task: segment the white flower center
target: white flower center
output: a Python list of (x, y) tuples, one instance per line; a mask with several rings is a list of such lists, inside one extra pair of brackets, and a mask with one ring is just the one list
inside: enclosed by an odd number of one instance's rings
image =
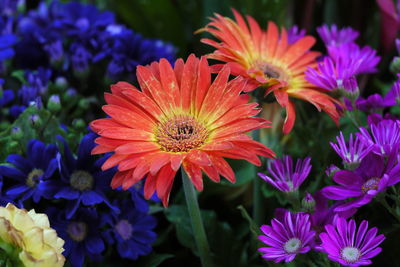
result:
[(346, 247), (341, 251), (341, 255), (343, 259), (350, 263), (354, 263), (354, 262), (358, 261), (359, 258), (361, 254), (359, 249), (354, 247)]
[(300, 239), (296, 238), (291, 238), (284, 244), (284, 248), (287, 253), (296, 253), (299, 248), (301, 247), (301, 243)]

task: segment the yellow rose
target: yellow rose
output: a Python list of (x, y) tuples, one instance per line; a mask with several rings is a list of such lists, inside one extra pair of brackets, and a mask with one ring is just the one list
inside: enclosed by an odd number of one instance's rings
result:
[(8, 254), (10, 258), (17, 256), (20, 262), (27, 267), (59, 267), (64, 265), (65, 259), (62, 254), (63, 250), (64, 240), (58, 237), (56, 231), (50, 227), (49, 221), (46, 214), (37, 213), (33, 210), (27, 211), (23, 209), (19, 209), (9, 202), (6, 207), (0, 207), (0, 247)]

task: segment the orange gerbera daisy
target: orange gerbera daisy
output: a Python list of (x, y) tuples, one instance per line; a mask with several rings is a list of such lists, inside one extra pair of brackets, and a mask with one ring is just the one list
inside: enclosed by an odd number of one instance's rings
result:
[[(323, 89), (317, 88), (304, 78), (307, 67), (316, 67), (316, 58), (320, 53), (309, 50), (316, 41), (312, 36), (306, 36), (292, 44), (288, 44), (288, 35), (284, 27), (279, 35), (277, 25), (269, 21), (267, 30), (263, 31), (258, 24), (251, 16), (247, 16), (247, 24), (243, 18), (237, 11), (233, 10), (236, 22), (231, 19), (217, 14), (205, 28), (199, 30), (199, 32), (206, 31), (210, 33), (221, 42), (217, 42), (210, 39), (201, 39), (203, 43), (211, 45), (217, 49), (207, 57), (225, 62), (231, 67), (233, 75), (240, 75), (249, 79), (253, 85), (250, 91), (261, 85), (267, 88), (266, 95), (273, 92), (277, 101), (281, 106), (286, 108), (286, 117), (283, 130), (285, 134), (292, 130), (295, 119), (295, 111), (294, 104), (289, 100), (289, 96), (305, 100), (313, 104), (319, 111), (324, 110), (337, 124), (340, 117), (335, 104), (341, 105), (339, 101), (327, 95)], [(214, 71), (220, 70), (224, 64), (212, 65)]]
[(254, 141), (245, 132), (269, 126), (269, 121), (254, 116), (260, 112), (256, 103), (248, 103), (249, 97), (241, 92), (247, 89), (247, 81), (240, 76), (228, 82), (230, 71), (229, 66), (223, 67), (212, 83), (210, 69), (205, 57), (198, 59), (192, 54), (185, 63), (181, 58), (176, 61), (173, 69), (165, 58), (148, 66), (138, 66), (137, 77), (142, 91), (124, 81), (111, 86), (112, 93), (105, 93), (106, 104), (102, 109), (111, 117), (93, 121), (90, 125), (93, 130), (101, 136), (96, 139), (97, 146), (93, 149), (92, 154), (115, 152), (102, 166), (103, 171), (118, 165), (118, 171), (113, 178), (111, 187), (127, 189), (145, 177), (144, 194), (147, 199), (156, 191), (166, 207), (175, 175), (181, 165), (198, 191), (203, 189), (202, 171), (214, 182), (220, 182), (220, 174), (231, 182), (235, 182), (235, 174), (224, 158), (244, 159), (256, 165), (261, 165), (260, 159), (256, 156), (274, 157), (274, 153), (264, 145)]

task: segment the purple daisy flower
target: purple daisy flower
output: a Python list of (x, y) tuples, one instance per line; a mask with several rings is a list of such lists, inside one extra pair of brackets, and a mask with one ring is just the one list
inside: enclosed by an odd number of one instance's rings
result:
[(395, 121), (391, 120), (384, 120), (376, 124), (370, 124), (371, 135), (365, 128), (360, 128), (359, 138), (368, 144), (373, 145), (373, 152), (379, 155), (386, 156), (398, 150), (400, 146), (400, 120)]
[(345, 59), (339, 58), (336, 62), (330, 57), (326, 56), (318, 65), (318, 70), (309, 67), (305, 73), (306, 75), (306, 80), (315, 85), (321, 88), (329, 90), (335, 90), (344, 89), (344, 81), (354, 76), (359, 66), (359, 63), (354, 61), (351, 59)]
[(376, 67), (380, 60), (380, 57), (376, 55), (376, 50), (375, 50), (368, 46), (361, 48), (355, 43), (348, 43), (338, 46), (328, 46), (328, 53), (331, 58), (332, 57), (334, 61), (338, 61), (340, 57), (344, 61), (351, 59), (353, 62), (357, 62), (358, 67), (355, 74), (368, 73), (373, 73), (378, 71)]
[(344, 266), (354, 266), (368, 265), (372, 264), (371, 258), (372, 258), (379, 254), (382, 250), (379, 246), (385, 238), (383, 234), (377, 235), (377, 228), (375, 227), (368, 230), (368, 222), (363, 220), (358, 228), (358, 231), (354, 220), (349, 220), (348, 222), (342, 218), (338, 218), (335, 225), (329, 225), (325, 226), (326, 232), (319, 234), (322, 241), (321, 246), (326, 254), (327, 253), (330, 260), (337, 262)]
[(340, 29), (335, 25), (331, 25), (330, 27), (326, 25), (324, 25), (317, 28), (317, 31), (326, 46), (338, 46), (342, 44), (350, 43), (355, 41), (359, 35), (359, 33), (350, 27), (348, 27)]
[(370, 153), (362, 160), (360, 165), (356, 170), (352, 171), (344, 170), (336, 172), (333, 178), (333, 180), (340, 185), (333, 185), (325, 187), (321, 191), (326, 198), (334, 200), (344, 200), (349, 198), (353, 198), (352, 200), (339, 205), (333, 210), (336, 212), (340, 212), (349, 210), (354, 208), (358, 208), (369, 203), (376, 195), (384, 190), (389, 186), (392, 186), (400, 181), (400, 165), (394, 167), (395, 163), (397, 160), (395, 156), (389, 158), (388, 163), (385, 164), (385, 160), (384, 158), (373, 153)]
[(386, 103), (390, 106), (400, 105), (400, 79), (393, 84), (393, 85), (391, 89), (384, 98)]
[(340, 136), (336, 136), (337, 144), (330, 142), (331, 147), (334, 149), (337, 154), (341, 157), (346, 168), (353, 169), (359, 166), (362, 159), (373, 149), (373, 145), (368, 143), (364, 142), (357, 136), (353, 139), (353, 135), (351, 133), (347, 144), (345, 140), (342, 132), (340, 132)]
[(289, 29), (287, 33), (288, 42), (289, 44), (293, 44), (294, 43), (300, 39), (305, 36), (306, 32), (306, 30), (305, 29), (301, 29), (296, 25), (295, 25), (290, 28)]
[(310, 217), (308, 214), (302, 213), (292, 213), (288, 211), (284, 211), (283, 218), (274, 218), (271, 222), (271, 226), (267, 225), (262, 225), (260, 228), (264, 235), (260, 235), (258, 238), (269, 247), (261, 247), (257, 250), (265, 254), (262, 257), (267, 260), (271, 260), (277, 263), (282, 261), (289, 262), (293, 260), (298, 253), (307, 253), (311, 248), (315, 232), (311, 230)]
[(319, 191), (314, 194), (315, 205), (314, 210), (310, 215), (310, 220), (312, 229), (316, 231), (315, 240), (315, 249), (319, 251), (323, 249), (320, 247), (321, 241), (318, 235), (323, 231), (325, 226), (329, 224), (334, 224), (337, 218), (341, 217), (346, 219), (352, 216), (356, 213), (357, 209), (353, 208), (342, 212), (335, 212), (336, 207), (342, 203), (337, 201), (334, 205), (329, 206), (327, 198)]
[(385, 108), (390, 106), (388, 102), (379, 94), (373, 94), (365, 98), (361, 98), (363, 97), (358, 98), (355, 103), (357, 109), (362, 110), (360, 111), (368, 112), (372, 110), (377, 110)]
[(293, 169), (293, 161), (290, 156), (286, 156), (281, 159), (277, 159), (271, 162), (268, 170), (271, 174), (272, 178), (262, 173), (257, 173), (262, 179), (278, 189), (279, 190), (285, 192), (291, 192), (296, 191), (306, 178), (309, 174), (312, 167), (310, 163), (311, 159), (312, 158), (308, 157), (303, 160), (299, 158), (296, 163), (295, 169)]

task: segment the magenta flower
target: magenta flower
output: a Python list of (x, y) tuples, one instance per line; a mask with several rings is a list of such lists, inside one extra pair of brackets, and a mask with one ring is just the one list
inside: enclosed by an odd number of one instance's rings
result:
[(372, 110), (382, 109), (390, 106), (388, 102), (379, 94), (373, 94), (365, 98), (361, 98), (363, 97), (358, 98), (355, 103), (357, 108), (358, 109), (363, 111), (368, 112)]
[(259, 248), (258, 251), (264, 253), (263, 258), (277, 263), (282, 261), (289, 262), (293, 260), (298, 253), (307, 253), (311, 248), (315, 232), (310, 229), (311, 223), (310, 225), (309, 215), (304, 213), (292, 213), (286, 210), (281, 218), (274, 218), (271, 222), (271, 226), (267, 225), (262, 225), (260, 228), (264, 235), (260, 235), (258, 238), (268, 246)]
[(350, 27), (348, 27), (340, 29), (335, 25), (331, 25), (330, 27), (326, 25), (317, 28), (317, 31), (326, 46), (338, 46), (342, 44), (350, 43), (355, 41), (359, 35), (359, 33)]
[(359, 63), (354, 61), (351, 59), (344, 59), (340, 58), (336, 61), (331, 58), (332, 57), (327, 56), (318, 65), (317, 70), (309, 67), (305, 73), (306, 75), (306, 80), (315, 85), (321, 88), (328, 90), (335, 90), (344, 89), (344, 81), (354, 76), (357, 71), (359, 67)]
[(379, 254), (382, 250), (379, 246), (385, 238), (383, 234), (377, 235), (377, 228), (375, 227), (368, 230), (368, 222), (363, 220), (357, 230), (356, 224), (354, 220), (350, 220), (347, 222), (342, 218), (337, 218), (336, 224), (332, 225), (332, 224), (325, 226), (326, 232), (319, 234), (322, 242), (321, 246), (325, 253), (327, 253), (330, 260), (337, 262), (344, 266), (350, 266), (354, 267), (364, 265), (368, 265), (372, 264), (371, 258), (372, 258)]
[(294, 43), (300, 39), (305, 36), (306, 32), (305, 29), (301, 29), (296, 25), (295, 25), (288, 29), (287, 36), (289, 45)]
[(395, 166), (396, 158), (394, 157), (389, 158), (388, 163), (386, 163), (384, 158), (373, 153), (369, 153), (362, 161), (359, 167), (353, 171), (344, 170), (336, 172), (333, 179), (338, 185), (327, 186), (320, 191), (326, 198), (334, 200), (343, 200), (353, 198), (352, 200), (338, 205), (334, 210), (336, 212), (341, 212), (360, 207), (368, 203), (379, 193), (385, 190), (388, 186), (392, 186), (400, 181), (400, 165)]
[(257, 174), (265, 181), (269, 183), (276, 188), (281, 191), (286, 192), (292, 192), (297, 190), (310, 173), (312, 167), (310, 163), (311, 159), (312, 158), (308, 157), (303, 160), (299, 159), (297, 160), (295, 168), (293, 170), (293, 161), (290, 156), (286, 156), (281, 159), (273, 160), (268, 169), (272, 177), (266, 175), (262, 173)]
[(357, 209), (353, 208), (342, 212), (334, 212), (335, 208), (343, 202), (339, 201), (329, 207), (328, 203), (328, 199), (319, 191), (314, 194), (315, 204), (315, 209), (310, 215), (311, 228), (316, 231), (315, 240), (315, 245), (314, 249), (320, 251), (321, 249), (320, 245), (321, 243), (319, 236), (320, 233), (323, 232), (325, 226), (329, 224), (334, 224), (337, 218), (341, 217), (346, 219), (352, 216), (356, 213)]
[(400, 146), (400, 121), (387, 120), (383, 120), (377, 124), (370, 124), (371, 135), (365, 128), (360, 128), (361, 133), (357, 133), (360, 139), (366, 143), (373, 146), (373, 152), (379, 155), (387, 156), (394, 152), (398, 150)]
[(348, 168), (353, 169), (357, 167), (361, 161), (372, 149), (374, 145), (364, 142), (357, 136), (353, 139), (353, 135), (351, 133), (347, 144), (345, 140), (342, 132), (340, 132), (340, 136), (336, 136), (337, 144), (330, 142), (331, 146), (335, 151), (342, 159), (344, 165)]
[(400, 105), (400, 79), (393, 84), (393, 85), (391, 89), (387, 94), (385, 97), (385, 101), (387, 102), (388, 106)]
[(355, 43), (348, 43), (338, 46), (328, 46), (328, 52), (329, 56), (335, 61), (338, 62), (339, 59), (346, 61), (351, 59), (352, 61), (357, 63), (358, 67), (355, 74), (368, 73), (372, 73), (377, 71), (376, 67), (380, 60), (380, 57), (376, 55), (376, 50), (375, 50), (368, 46), (361, 48)]

